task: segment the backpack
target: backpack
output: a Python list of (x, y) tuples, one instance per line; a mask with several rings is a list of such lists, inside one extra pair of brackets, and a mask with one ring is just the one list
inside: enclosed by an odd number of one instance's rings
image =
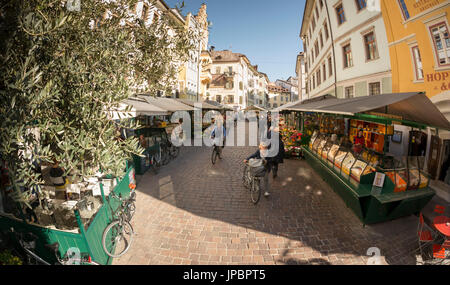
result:
[(248, 163), (250, 170), (250, 174), (255, 177), (262, 177), (265, 175), (265, 171), (266, 171), (263, 159), (250, 159)]

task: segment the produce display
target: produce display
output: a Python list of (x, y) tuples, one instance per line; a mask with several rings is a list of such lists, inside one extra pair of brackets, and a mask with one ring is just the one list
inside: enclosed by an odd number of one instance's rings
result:
[(339, 150), (335, 158), (335, 165), (339, 168), (341, 168), (342, 163), (347, 154), (347, 152), (345, 151), (343, 151)]
[(285, 154), (288, 156), (294, 156), (296, 157), (301, 155), (301, 147), (302, 133), (299, 132), (292, 127), (284, 127), (280, 129), (280, 134), (284, 144), (285, 150)]
[(392, 180), (392, 181), (394, 184), (395, 185), (394, 192), (402, 192), (406, 191), (407, 187), (407, 182), (397, 173), (393, 171), (392, 171), (384, 173)]
[(345, 158), (342, 164), (342, 169), (348, 176), (350, 173), (350, 169), (353, 165), (355, 163), (356, 159), (352, 153), (348, 153), (348, 154)]
[(336, 144), (332, 146), (328, 154), (328, 160), (333, 162), (335, 158), (336, 154), (337, 153), (339, 149), (339, 145), (336, 145)]
[(357, 160), (355, 164), (353, 166), (351, 170), (351, 174), (353, 178), (357, 180), (359, 183), (360, 179), (360, 178), (363, 172), (367, 166), (367, 163), (363, 161), (359, 160)]

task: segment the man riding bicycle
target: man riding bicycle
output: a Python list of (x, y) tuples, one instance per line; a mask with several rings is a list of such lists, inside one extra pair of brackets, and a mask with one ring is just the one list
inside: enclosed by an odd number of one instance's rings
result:
[(225, 126), (223, 126), (222, 120), (218, 120), (212, 119), (212, 124), (216, 125), (211, 133), (211, 138), (213, 141), (213, 146), (218, 146), (218, 150), (219, 158), (222, 159), (222, 149), (223, 149), (225, 145), (226, 131)]

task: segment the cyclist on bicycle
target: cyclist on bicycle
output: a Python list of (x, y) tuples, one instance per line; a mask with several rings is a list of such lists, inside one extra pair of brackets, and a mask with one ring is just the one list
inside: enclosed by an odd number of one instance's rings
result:
[(265, 169), (266, 169), (264, 177), (265, 192), (263, 196), (268, 197), (270, 196), (270, 192), (269, 175), (272, 169), (275, 162), (275, 158), (271, 157), (268, 157), (269, 150), (270, 144), (269, 142), (262, 141), (259, 146), (259, 147), (258, 151), (253, 154), (246, 159), (245, 158), (244, 163), (248, 163), (249, 160), (253, 158), (258, 159), (263, 159), (265, 163)]
[(219, 158), (222, 159), (222, 150), (225, 146), (226, 130), (221, 120), (218, 120), (212, 119), (212, 124), (216, 125), (211, 133), (211, 139), (213, 139), (213, 146), (218, 146), (218, 148)]

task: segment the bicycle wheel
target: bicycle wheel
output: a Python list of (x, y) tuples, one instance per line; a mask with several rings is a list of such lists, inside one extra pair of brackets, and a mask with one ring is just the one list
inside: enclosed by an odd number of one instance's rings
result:
[(214, 147), (212, 154), (211, 160), (212, 158), (212, 164), (214, 165), (216, 162), (218, 154), (216, 147)]
[(178, 156), (180, 152), (180, 148), (172, 145), (170, 148), (170, 156), (174, 159)]
[(243, 174), (243, 178), (242, 176), (243, 182), (244, 187), (248, 189), (250, 188), (251, 180), (250, 174), (249, 167), (250, 166), (246, 165), (244, 167)]
[(135, 203), (133, 202), (128, 205), (127, 215), (126, 217), (128, 222), (130, 222), (133, 217), (135, 213), (136, 209)]
[(171, 158), (169, 151), (170, 150), (166, 147), (165, 147), (161, 149), (161, 164), (164, 166), (168, 164), (170, 162)]
[(255, 178), (253, 178), (251, 184), (251, 189), (250, 193), (253, 204), (257, 204), (259, 202), (261, 194), (260, 180)]
[(129, 249), (131, 245), (133, 238), (133, 234), (134, 234), (132, 226), (128, 222), (124, 221), (122, 225), (119, 221), (115, 221), (108, 225), (108, 226), (104, 231), (102, 239), (102, 245), (105, 252), (109, 257), (117, 258), (125, 254)]

